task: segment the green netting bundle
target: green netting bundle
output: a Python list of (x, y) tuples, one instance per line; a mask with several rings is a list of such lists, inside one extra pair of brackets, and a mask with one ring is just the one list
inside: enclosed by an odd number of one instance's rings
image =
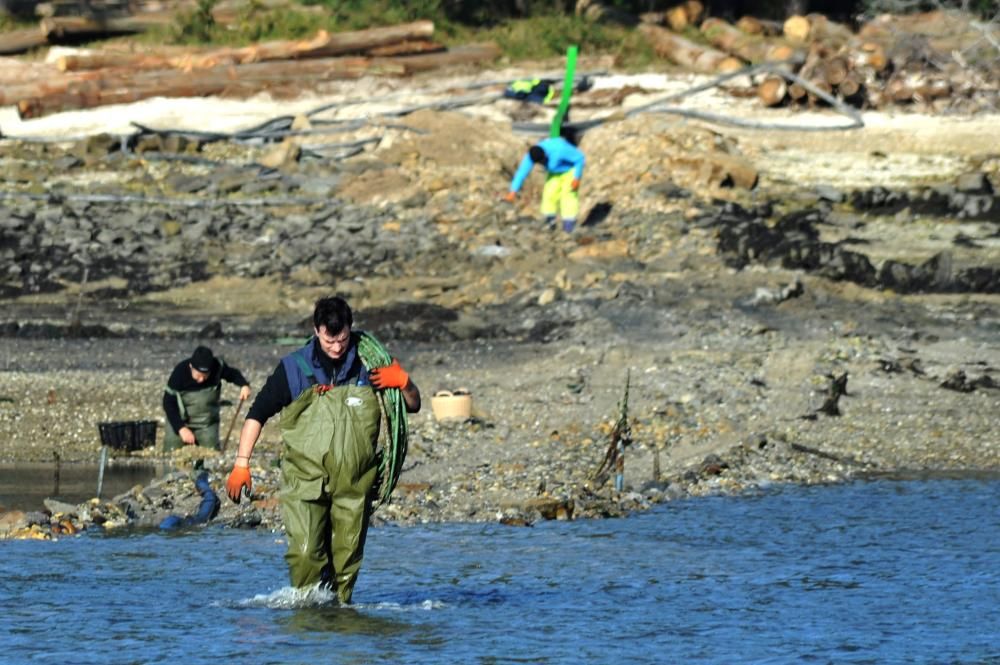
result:
[[(388, 503), (401, 473), (408, 446), (408, 424), (406, 406), (400, 389), (391, 388), (376, 392), (382, 412), (382, 423), (379, 436), (377, 489), (378, 497), (375, 507)], [(390, 365), (392, 361), (390, 354), (376, 338), (365, 332), (361, 332), (358, 341), (358, 351), (365, 367), (369, 370)]]

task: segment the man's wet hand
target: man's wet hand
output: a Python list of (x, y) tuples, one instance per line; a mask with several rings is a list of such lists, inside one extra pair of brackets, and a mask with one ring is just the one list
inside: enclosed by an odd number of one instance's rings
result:
[(409, 378), (408, 374), (400, 365), (397, 359), (393, 359), (392, 363), (386, 367), (376, 368), (370, 371), (371, 384), (378, 389), (393, 388), (404, 389), (409, 382)]
[(241, 495), (245, 488), (246, 493), (249, 498), (252, 487), (252, 483), (249, 468), (245, 466), (234, 465), (226, 484), (228, 497), (236, 504), (240, 504)]

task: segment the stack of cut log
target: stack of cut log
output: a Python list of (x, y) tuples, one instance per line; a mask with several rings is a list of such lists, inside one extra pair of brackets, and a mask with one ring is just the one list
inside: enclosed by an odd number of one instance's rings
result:
[[(700, 73), (719, 74), (735, 71), (747, 65), (770, 62), (810, 83), (808, 87), (778, 74), (764, 75), (754, 81), (759, 99), (767, 107), (789, 104), (824, 105), (816, 89), (857, 107), (876, 108), (895, 103), (923, 103), (936, 108), (947, 98), (985, 94), (1000, 95), (997, 76), (1000, 53), (1000, 30), (994, 25), (978, 24), (968, 15), (940, 11), (904, 16), (881, 16), (866, 24), (857, 32), (820, 14), (795, 15), (780, 23), (744, 17), (734, 25), (715, 17), (700, 19), (702, 8), (699, 2), (691, 0), (666, 11), (641, 14), (640, 31), (647, 37), (656, 53), (683, 67)], [(993, 53), (983, 55), (986, 67), (971, 67), (955, 55), (974, 43), (994, 44)]]
[(145, 49), (141, 54), (112, 50), (61, 56), (44, 68), (4, 68), (0, 73), (0, 106), (15, 105), (22, 120), (62, 111), (133, 102), (154, 97), (183, 97), (217, 95), (244, 97), (265, 91), (279, 97), (294, 97), (325, 82), (356, 78), (366, 75), (403, 75), (449, 65), (485, 62), (499, 57), (499, 49), (493, 44), (470, 45), (449, 50), (431, 40), (435, 27), (429, 20), (352, 32), (329, 33), (321, 31), (308, 40), (267, 42), (241, 48), (218, 48), (210, 50)]
[[(796, 74), (817, 88), (857, 107), (880, 108), (889, 104), (917, 103), (931, 109), (981, 93), (997, 95), (996, 63), (1000, 62), (1000, 50), (986, 56), (985, 67), (978, 67), (962, 61), (954, 55), (977, 40), (972, 16), (936, 11), (905, 16), (883, 15), (863, 25), (857, 32), (815, 14), (790, 17), (783, 26), (784, 37), (807, 48), (806, 58)], [(790, 84), (784, 97), (769, 91), (763, 86), (759, 87), (760, 99), (768, 106), (791, 103), (817, 104), (818, 100), (801, 85)], [(996, 27), (984, 24), (981, 29), (994, 32), (991, 36), (995, 45), (1000, 34)]]

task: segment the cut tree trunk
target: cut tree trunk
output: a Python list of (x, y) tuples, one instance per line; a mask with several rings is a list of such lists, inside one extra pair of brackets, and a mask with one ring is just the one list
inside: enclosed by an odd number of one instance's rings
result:
[(913, 100), (914, 90), (903, 76), (898, 76), (889, 80), (886, 84), (884, 90), (887, 97), (893, 101), (899, 103), (909, 102)]
[(96, 19), (86, 17), (69, 16), (45, 18), (41, 21), (40, 26), (42, 32), (50, 43), (55, 43), (68, 37), (78, 39), (87, 37), (91, 38), (140, 33), (155, 25), (163, 25), (159, 19), (147, 20), (135, 17)]
[(444, 45), (428, 40), (408, 40), (393, 44), (368, 49), (364, 51), (364, 55), (375, 57), (385, 57), (434, 53), (442, 52), (447, 50)]
[(862, 93), (862, 83), (860, 77), (854, 72), (849, 72), (845, 78), (838, 86), (838, 93), (846, 100), (851, 100), (859, 97)]
[(769, 76), (757, 86), (758, 96), (763, 104), (768, 107), (772, 107), (780, 105), (784, 102), (787, 94), (787, 84), (784, 78), (779, 76)]
[(739, 59), (710, 47), (700, 45), (690, 41), (663, 28), (651, 25), (640, 25), (639, 29), (651, 43), (655, 52), (677, 64), (698, 72), (709, 73), (721, 73), (733, 71), (742, 68), (743, 64)]
[(39, 28), (27, 28), (0, 33), (0, 55), (7, 55), (23, 53), (33, 49), (47, 44), (48, 40), (45, 34)]
[(833, 57), (823, 62), (822, 69), (822, 75), (826, 82), (831, 86), (838, 86), (846, 79), (850, 70), (850, 66), (846, 59), (839, 57)]
[(783, 25), (783, 33), (786, 38), (793, 43), (798, 44), (804, 44), (808, 42), (810, 29), (809, 20), (804, 16), (798, 15), (794, 15), (786, 19)]
[(913, 95), (914, 100), (924, 102), (929, 102), (933, 100), (949, 96), (952, 92), (951, 84), (947, 80), (941, 79), (931, 79), (921, 78), (912, 83)]
[(136, 101), (154, 96), (175, 97), (226, 94), (237, 96), (248, 89), (251, 93), (266, 89), (273, 89), (278, 82), (284, 82), (286, 90), (293, 90), (297, 84), (300, 92), (312, 85), (326, 81), (355, 78), (365, 75), (401, 75), (453, 65), (478, 63), (495, 59), (501, 54), (499, 48), (491, 43), (456, 48), (452, 51), (411, 56), (364, 58), (345, 57), (274, 61), (236, 65), (225, 65), (186, 72), (174, 69), (160, 70), (138, 70), (119, 68), (72, 73), (58, 79), (37, 80), (0, 89), (0, 105), (17, 104), (22, 118), (33, 118), (61, 111)]
[(663, 12), (663, 22), (672, 30), (676, 32), (681, 32), (690, 26), (696, 26), (701, 17), (704, 12), (704, 6), (696, 0), (689, 0), (689, 1), (673, 6)]
[(747, 15), (742, 17), (737, 21), (736, 26), (738, 29), (749, 35), (776, 36), (782, 34), (782, 24), (778, 22), (762, 19)]
[(875, 42), (864, 42), (859, 46), (851, 51), (852, 57), (852, 63), (854, 67), (869, 67), (876, 72), (881, 72), (885, 70), (888, 64), (888, 58), (886, 54), (885, 49), (882, 45)]
[(20, 99), (17, 103), (18, 111), (22, 119), (35, 118), (61, 111), (90, 108), (112, 104), (129, 103), (153, 97), (193, 97), (224, 94), (253, 94), (274, 85), (300, 82), (303, 88), (326, 81), (357, 78), (366, 75), (402, 75), (408, 72), (405, 66), (385, 59), (378, 61), (366, 58), (328, 58), (301, 62), (295, 61), (258, 63), (236, 66), (225, 66), (189, 72), (172, 70), (132, 73), (116, 70), (109, 76), (82, 81), (75, 81), (64, 87), (37, 96)]
[(482, 43), (461, 46), (439, 53), (381, 58), (373, 58), (372, 62), (377, 64), (383, 62), (392, 65), (399, 65), (405, 67), (407, 73), (426, 71), (449, 66), (478, 64), (493, 61), (500, 57), (501, 51), (497, 45), (492, 43)]
[[(829, 85), (824, 78), (817, 77), (810, 80), (809, 82), (817, 89), (830, 95), (834, 89)], [(828, 102), (812, 92), (807, 91), (807, 97), (810, 107), (823, 106), (828, 105)]]
[(246, 47), (233, 49), (221, 49), (188, 58), (178, 58), (174, 66), (187, 70), (218, 66), (224, 64), (244, 64), (274, 60), (326, 57), (356, 53), (409, 40), (430, 38), (435, 30), (433, 22), (424, 20), (405, 24), (347, 32), (331, 33), (321, 30), (312, 39), (304, 40), (266, 42)]
[[(414, 23), (333, 34), (321, 31), (308, 40), (271, 41), (240, 48), (228, 48), (166, 56), (140, 54), (128, 55), (97, 54), (64, 56), (58, 59), (57, 66), (65, 72), (114, 66), (135, 69), (161, 69), (171, 67), (187, 71), (215, 67), (220, 65), (334, 56), (396, 46), (402, 43), (415, 44), (414, 49), (428, 51), (429, 37), (433, 34), (434, 28), (432, 21), (419, 21)], [(435, 45), (435, 50), (442, 50), (441, 46)]]
[(782, 61), (794, 58), (796, 54), (795, 50), (784, 44), (773, 44), (758, 38), (750, 36), (721, 19), (710, 17), (703, 22), (700, 29), (702, 33), (709, 42), (718, 49), (737, 56), (743, 60), (753, 63)]
[(825, 16), (821, 14), (810, 14), (806, 17), (809, 23), (809, 32), (808, 37), (811, 42), (822, 42), (828, 45), (828, 47), (845, 45), (851, 41), (854, 37), (853, 33), (848, 27), (830, 20)]
[(96, 52), (88, 54), (71, 54), (59, 56), (55, 60), (56, 67), (63, 72), (73, 72), (113, 68), (127, 68), (133, 70), (166, 69), (171, 68), (173, 57), (141, 54), (129, 55), (118, 53), (104, 53)]

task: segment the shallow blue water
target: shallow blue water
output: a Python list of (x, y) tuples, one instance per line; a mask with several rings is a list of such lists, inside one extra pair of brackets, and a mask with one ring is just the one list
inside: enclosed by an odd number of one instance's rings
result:
[(373, 528), (353, 608), (333, 607), (322, 594), (301, 595), (286, 587), (283, 543), (278, 535), (213, 527), (185, 534), (142, 533), (123, 537), (86, 536), (51, 542), (0, 542), (0, 660), (6, 663), (320, 663), (671, 663), (675, 662), (834, 663), (1000, 663), (1000, 480), (862, 481), (844, 486), (783, 489), (753, 497), (696, 499), (674, 502), (624, 520), (538, 523), (532, 529), (489, 525), (438, 525)]

